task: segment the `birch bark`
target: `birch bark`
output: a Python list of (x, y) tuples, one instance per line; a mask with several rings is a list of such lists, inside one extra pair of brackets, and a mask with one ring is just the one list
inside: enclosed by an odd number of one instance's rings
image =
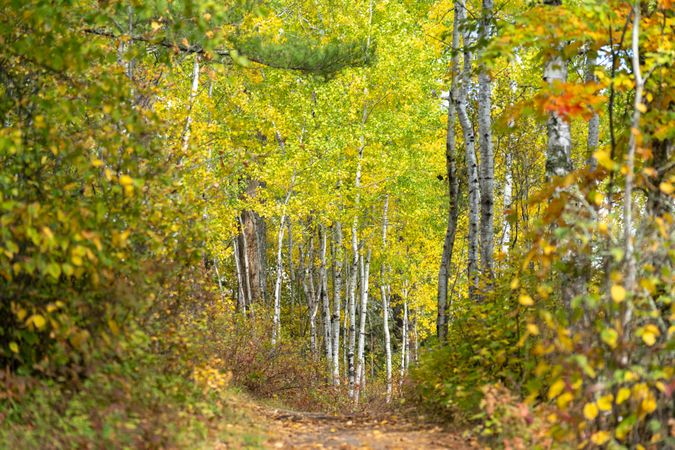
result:
[(361, 254), (361, 276), (362, 280), (361, 285), (361, 294), (360, 313), (359, 332), (357, 365), (356, 378), (359, 381), (356, 386), (354, 395), (355, 403), (358, 403), (361, 389), (361, 381), (364, 375), (364, 357), (366, 333), (366, 327), (368, 300), (369, 278), (369, 274), (371, 254), (371, 250), (369, 249), (365, 258)]
[[(485, 64), (481, 62), (478, 77), (479, 82), (478, 117), (480, 156), (480, 208), (481, 212), (480, 225), (480, 240), (481, 270), (483, 275), (489, 279), (493, 278), (493, 263), (494, 225), (493, 221), (494, 209), (493, 193), (494, 189), (494, 155), (492, 139), (491, 106), (492, 81)], [(493, 7), (493, 0), (482, 0), (482, 15), (479, 27), (479, 35), (482, 42), (486, 42), (492, 37)]]
[[(472, 124), (467, 111), (468, 105), (467, 97), (471, 78), (472, 55), (470, 50), (471, 40), (469, 31), (464, 30), (462, 34), (463, 40), (463, 71), (455, 105), (460, 124), (462, 128), (465, 148), (467, 170), (469, 205), (468, 246), (467, 273), (469, 284), (469, 295), (471, 299), (475, 298), (478, 285), (478, 240), (480, 189), (479, 185), (477, 161), (475, 150), (475, 138)], [(458, 0), (455, 4), (455, 10), (459, 17), (460, 23), (466, 16), (466, 5), (465, 0)]]
[(389, 197), (387, 193), (384, 203), (382, 231), (382, 259), (380, 269), (380, 288), (382, 300), (383, 316), (383, 325), (385, 352), (386, 382), (386, 402), (389, 403), (392, 397), (392, 365), (391, 340), (389, 326), (389, 311), (388, 286), (386, 276), (387, 271), (386, 266), (387, 242), (388, 217)]
[(321, 246), (320, 259), (320, 290), (319, 294), (323, 311), (323, 331), (326, 361), (329, 365), (329, 369), (332, 373), (332, 344), (331, 333), (332, 327), (331, 323), (330, 300), (328, 294), (327, 267), (326, 265), (327, 243), (327, 234), (324, 224), (319, 224), (319, 230)]
[(334, 241), (333, 245), (334, 251), (332, 252), (334, 277), (333, 288), (333, 304), (332, 327), (332, 341), (333, 345), (332, 358), (332, 367), (333, 385), (340, 385), (339, 361), (340, 337), (340, 322), (342, 271), (342, 260), (343, 256), (342, 245), (342, 231), (340, 222), (336, 222), (334, 229)]
[(447, 226), (438, 277), (437, 304), (437, 335), (439, 342), (443, 345), (447, 339), (448, 322), (447, 318), (448, 300), (448, 284), (459, 212), (459, 184), (456, 169), (455, 142), (455, 131), (456, 113), (454, 102), (457, 95), (457, 84), (459, 77), (459, 51), (460, 21), (461, 15), (454, 13), (453, 24), (452, 51), (451, 71), (452, 75), (451, 88), (449, 94), (445, 153), (446, 161), (446, 173), (448, 180), (448, 192), (449, 200)]

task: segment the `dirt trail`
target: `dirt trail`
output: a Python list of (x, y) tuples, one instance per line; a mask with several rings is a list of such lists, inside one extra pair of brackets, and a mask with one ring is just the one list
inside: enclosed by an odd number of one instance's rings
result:
[(355, 416), (338, 416), (261, 408), (257, 411), (266, 418), (269, 426), (268, 433), (269, 438), (265, 444), (268, 448), (289, 449), (448, 449), (454, 450), (479, 448), (475, 443), (467, 441), (459, 434), (443, 430), (437, 426), (413, 423), (393, 415), (379, 417)]

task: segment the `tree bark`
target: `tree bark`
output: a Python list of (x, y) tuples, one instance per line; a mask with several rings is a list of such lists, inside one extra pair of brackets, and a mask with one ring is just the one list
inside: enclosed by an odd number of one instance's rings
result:
[[(587, 145), (587, 164), (591, 170), (595, 170), (597, 166), (597, 161), (592, 154), (598, 149), (599, 141), (600, 120), (598, 112), (594, 112), (588, 124)], [(597, 81), (594, 73), (597, 63), (597, 52), (593, 50), (589, 49), (586, 54), (585, 81), (587, 83), (592, 83)]]
[(277, 258), (276, 277), (274, 299), (273, 328), (271, 341), (272, 345), (276, 345), (278, 337), (280, 336), (280, 313), (281, 293), (283, 270), (283, 242), (286, 217), (284, 213), (281, 218), (281, 222), (279, 228), (277, 242)]
[(336, 222), (334, 229), (334, 236), (332, 258), (333, 256), (333, 304), (332, 327), (332, 340), (333, 346), (332, 359), (332, 367), (333, 385), (340, 385), (339, 359), (340, 341), (340, 320), (342, 273), (342, 260), (343, 256), (342, 243), (342, 231), (340, 222)]
[(382, 259), (380, 269), (380, 288), (382, 300), (383, 316), (383, 325), (385, 352), (386, 382), (386, 402), (389, 403), (392, 397), (392, 364), (391, 341), (389, 326), (389, 312), (388, 285), (386, 277), (387, 270), (386, 265), (388, 219), (389, 195), (385, 195), (382, 230)]
[[(475, 300), (478, 284), (478, 234), (480, 191), (478, 175), (477, 160), (475, 150), (475, 138), (472, 125), (467, 111), (468, 103), (467, 98), (471, 77), (472, 57), (470, 47), (470, 32), (465, 30), (463, 34), (463, 46), (464, 66), (459, 89), (455, 105), (460, 124), (462, 128), (465, 148), (468, 184), (469, 207), (468, 244), (467, 275), (469, 283), (469, 297)], [(460, 15), (460, 22), (464, 19), (466, 12), (465, 0), (458, 0), (455, 4), (456, 14)]]
[(198, 93), (199, 83), (200, 61), (200, 56), (195, 54), (193, 65), (192, 80), (188, 106), (188, 112), (186, 117), (182, 136), (181, 153), (180, 158), (186, 155), (188, 150), (191, 131), (192, 117), (192, 111), (196, 97)]
[[(552, 111), (549, 115), (547, 123), (547, 137), (546, 168), (546, 179), (550, 180), (557, 176), (559, 177), (567, 175), (572, 170), (571, 151), (571, 137), (570, 126), (566, 119), (555, 111)], [(558, 48), (555, 53), (546, 63), (544, 71), (544, 79), (548, 84), (552, 86), (558, 83), (566, 82), (568, 70), (567, 67), (567, 61), (563, 58), (562, 49)]]
[(371, 250), (369, 249), (365, 258), (361, 254), (361, 292), (360, 315), (359, 332), (357, 365), (356, 378), (359, 381), (356, 386), (354, 396), (355, 403), (358, 403), (361, 389), (361, 380), (364, 374), (364, 358), (366, 331), (367, 309), (368, 305), (369, 273), (370, 266)]
[(448, 321), (448, 284), (459, 212), (459, 182), (456, 171), (455, 140), (455, 129), (456, 113), (454, 102), (457, 95), (457, 84), (459, 77), (459, 53), (460, 21), (461, 15), (455, 13), (453, 20), (452, 55), (451, 68), (452, 75), (451, 88), (449, 93), (445, 152), (446, 162), (446, 173), (448, 180), (448, 195), (449, 199), (448, 212), (448, 220), (439, 270), (437, 292), (437, 335), (439, 342), (443, 345), (447, 341)]
[[(637, 141), (640, 131), (641, 108), (645, 108), (642, 102), (644, 84), (640, 64), (639, 38), (640, 14), (640, 2), (636, 0), (633, 7), (632, 52), (632, 65), (635, 82), (635, 88), (634, 105), (626, 163), (627, 172), (625, 179), (624, 208), (624, 230), (625, 260), (624, 264), (625, 278), (625, 288), (631, 294), (635, 289), (637, 273), (637, 266), (634, 247), (632, 207), (632, 195), (634, 179), (634, 159), (637, 146)], [(630, 302), (626, 302), (623, 323), (624, 327), (629, 323), (632, 317), (632, 310)]]
[[(493, 275), (494, 221), (493, 223), (494, 207), (493, 193), (494, 189), (494, 155), (492, 139), (491, 108), (492, 81), (485, 64), (481, 63), (478, 77), (479, 81), (478, 119), (480, 156), (480, 207), (481, 211), (480, 226), (480, 238), (481, 272), (488, 279), (492, 279)], [(480, 39), (486, 41), (490, 39), (492, 34), (493, 10), (493, 0), (482, 0), (482, 16), (480, 21), (479, 30)]]
[(503, 217), (503, 229), (501, 250), (505, 254), (509, 253), (511, 241), (511, 224), (508, 218), (508, 213), (512, 206), (513, 177), (511, 172), (512, 168), (512, 157), (510, 149), (509, 147), (506, 151), (505, 160), (505, 169), (503, 195), (503, 208), (504, 212)]
[(332, 344), (331, 333), (332, 327), (331, 320), (330, 301), (328, 293), (327, 267), (326, 265), (327, 243), (327, 234), (324, 224), (319, 224), (319, 232), (321, 245), (320, 260), (320, 296), (323, 313), (323, 331), (325, 351), (326, 361), (332, 374)]
[(404, 302), (403, 306), (403, 310), (401, 346), (401, 355), (400, 378), (399, 383), (402, 387), (407, 368), (408, 354), (408, 312), (407, 293), (407, 289), (408, 288), (404, 287), (403, 292), (403, 298)]

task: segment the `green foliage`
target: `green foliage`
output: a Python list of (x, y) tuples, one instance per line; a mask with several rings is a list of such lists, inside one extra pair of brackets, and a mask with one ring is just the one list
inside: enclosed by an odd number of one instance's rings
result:
[(328, 77), (347, 67), (359, 67), (371, 64), (374, 58), (375, 51), (374, 46), (368, 48), (364, 39), (351, 42), (332, 40), (326, 43), (313, 42), (305, 38), (291, 35), (281, 42), (274, 42), (258, 36), (241, 38), (234, 41), (238, 54), (244, 55), (243, 59), (239, 60), (237, 55), (233, 54), (234, 61), (247, 66), (246, 59), (261, 63), (267, 66), (283, 69), (292, 69)]
[(522, 338), (527, 335), (523, 311), (514, 296), (509, 293), (508, 287), (503, 286), (477, 303), (464, 299), (454, 305), (452, 318), (449, 325), (448, 342), (444, 345), (436, 345), (423, 353), (417, 367), (412, 370), (411, 376), (415, 384), (413, 394), (439, 414), (463, 420), (473, 417), (479, 412), (483, 394), (483, 385), (491, 383), (501, 383), (511, 387), (519, 386), (532, 375), (533, 365), (525, 347), (521, 349)]

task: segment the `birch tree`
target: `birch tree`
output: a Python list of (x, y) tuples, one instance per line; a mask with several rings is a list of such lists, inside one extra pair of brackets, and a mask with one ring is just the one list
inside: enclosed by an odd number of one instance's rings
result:
[(361, 382), (365, 369), (365, 355), (366, 325), (368, 306), (369, 272), (370, 268), (371, 251), (369, 248), (365, 257), (361, 253), (360, 260), (361, 283), (360, 302), (360, 313), (359, 332), (357, 360), (356, 379), (356, 383), (354, 395), (354, 402), (358, 403), (361, 390)]
[[(491, 118), (492, 104), (492, 81), (485, 62), (481, 62), (479, 67), (478, 106), (478, 125), (480, 152), (480, 200), (481, 204), (480, 235), (481, 269), (483, 276), (491, 279), (493, 275), (494, 215), (494, 202), (493, 198), (494, 184), (494, 155), (492, 139), (492, 122)], [(491, 39), (493, 30), (493, 0), (482, 0), (482, 14), (479, 24), (479, 39), (486, 43)]]
[(382, 235), (382, 259), (380, 269), (380, 289), (382, 301), (383, 317), (383, 324), (385, 355), (386, 381), (386, 402), (390, 403), (392, 395), (392, 364), (391, 341), (389, 326), (389, 304), (388, 295), (389, 287), (387, 283), (386, 276), (387, 271), (386, 264), (387, 240), (388, 217), (389, 201), (388, 193), (385, 197), (383, 212)]
[(458, 96), (459, 63), (460, 21), (461, 17), (456, 8), (453, 14), (451, 73), (452, 77), (450, 90), (448, 96), (447, 125), (445, 147), (446, 171), (449, 203), (448, 208), (447, 225), (438, 277), (437, 304), (437, 317), (436, 332), (440, 343), (444, 344), (447, 339), (448, 321), (448, 284), (452, 259), (459, 212), (459, 181), (456, 171), (456, 155), (455, 142), (456, 110), (454, 104), (455, 100)]
[[(468, 93), (471, 83), (472, 59), (470, 31), (464, 29), (462, 33), (463, 43), (463, 70), (461, 76), (461, 83), (458, 89), (455, 105), (459, 121), (463, 131), (467, 172), (469, 204), (468, 245), (467, 274), (469, 282), (469, 297), (475, 298), (478, 281), (478, 251), (480, 190), (478, 174), (478, 166), (475, 149), (475, 137), (468, 111)], [(455, 10), (461, 24), (466, 16), (466, 5), (465, 0), (458, 0), (455, 4)]]

